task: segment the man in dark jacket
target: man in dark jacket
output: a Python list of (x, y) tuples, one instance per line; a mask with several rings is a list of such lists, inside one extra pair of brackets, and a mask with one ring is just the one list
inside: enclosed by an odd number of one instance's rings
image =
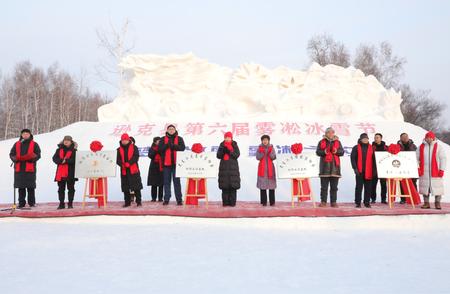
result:
[(19, 194), (19, 204), (18, 208), (22, 208), (27, 204), (26, 197), (28, 192), (28, 203), (30, 207), (34, 207), (36, 202), (35, 199), (36, 177), (36, 162), (41, 158), (41, 151), (39, 146), (33, 139), (30, 129), (22, 129), (20, 139), (13, 146), (10, 152), (10, 158), (14, 164), (14, 188), (18, 188)]
[(374, 170), (374, 154), (372, 145), (369, 144), (369, 138), (367, 133), (361, 134), (357, 145), (354, 146), (351, 153), (351, 161), (352, 167), (355, 173), (356, 184), (355, 189), (355, 204), (357, 208), (361, 207), (362, 191), (364, 187), (364, 205), (367, 209), (371, 207), (370, 202), (372, 190), (372, 181)]
[(75, 156), (77, 148), (77, 144), (73, 140), (71, 136), (65, 136), (58, 146), (53, 156), (53, 161), (57, 166), (55, 177), (55, 180), (58, 184), (58, 194), (60, 203), (58, 209), (65, 209), (65, 190), (67, 185), (68, 193), (68, 208), (71, 209), (73, 208), (73, 203), (75, 191), (75, 181), (77, 180), (75, 177)]
[(341, 176), (340, 161), (340, 157), (344, 155), (344, 150), (337, 136), (335, 136), (335, 132), (333, 128), (330, 127), (326, 129), (324, 137), (319, 142), (315, 153), (320, 157), (320, 174), (319, 174), (321, 181), (321, 202), (319, 207), (326, 207), (328, 192), (328, 188), (330, 185), (330, 197), (331, 207), (338, 207), (337, 202), (336, 204), (337, 199), (338, 183)]
[(216, 157), (221, 160), (220, 161), (218, 179), (219, 187), (222, 191), (222, 196), (223, 206), (228, 206), (233, 207), (236, 205), (237, 195), (237, 190), (240, 189), (240, 174), (238, 162), (238, 159), (240, 155), (240, 151), (238, 147), (237, 142), (233, 140), (232, 132), (228, 132), (224, 134), (224, 141), (220, 145), (217, 151)]
[[(387, 188), (386, 179), (379, 179), (377, 173), (376, 165), (375, 167), (372, 183), (372, 186), (371, 203), (375, 203), (376, 202), (377, 188), (378, 181), (380, 182), (381, 190), (381, 203), (386, 204), (387, 204)], [(372, 145), (374, 152), (381, 151), (387, 151), (388, 149), (385, 143), (382, 139), (383, 138), (382, 134), (378, 133), (377, 132), (374, 136), (374, 140), (372, 144)]]
[(120, 145), (117, 149), (117, 158), (116, 163), (120, 166), (121, 170), (121, 188), (124, 195), (124, 203), (123, 207), (127, 207), (131, 205), (131, 193), (134, 193), (136, 200), (137, 207), (142, 205), (141, 198), (141, 191), (143, 188), (138, 164), (139, 156), (139, 151), (133, 142), (128, 134), (124, 133), (121, 137)]
[(167, 127), (166, 131), (166, 135), (162, 137), (159, 143), (159, 150), (163, 166), (164, 192), (164, 200), (163, 205), (168, 205), (171, 197), (171, 183), (173, 179), (175, 198), (176, 196), (177, 205), (182, 205), (182, 196), (180, 178), (176, 176), (176, 156), (178, 151), (185, 151), (185, 144), (183, 138), (179, 136), (175, 126), (171, 124)]
[(152, 202), (156, 202), (157, 198), (159, 203), (163, 201), (163, 167), (159, 150), (160, 137), (154, 137), (152, 145), (149, 149), (148, 156), (151, 160), (149, 168), (147, 183), (148, 186), (151, 186), (151, 194)]
[[(410, 139), (408, 134), (406, 133), (402, 133), (400, 136), (400, 141), (399, 139), (398, 144), (400, 147), (401, 151), (415, 151), (416, 153), (417, 147), (414, 143), (413, 140)], [(417, 191), (417, 179), (412, 179), (413, 184)], [(405, 197), (401, 197), (401, 199), (400, 204), (404, 204), (406, 203), (406, 199)], [(404, 192), (401, 193), (404, 194)]]

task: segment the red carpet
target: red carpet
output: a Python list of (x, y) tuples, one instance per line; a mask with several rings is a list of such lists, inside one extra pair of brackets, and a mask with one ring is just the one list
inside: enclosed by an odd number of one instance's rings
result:
[[(83, 210), (80, 203), (74, 203), (74, 209), (70, 209), (56, 210), (58, 203), (38, 203), (37, 207), (27, 210), (15, 210), (13, 214), (8, 211), (0, 211), (0, 217), (17, 217), (34, 218), (57, 217), (92, 216), (99, 215), (157, 215), (174, 216), (195, 217), (218, 218), (266, 217), (290, 217), (294, 216), (303, 217), (348, 217), (352, 216), (393, 215), (441, 214), (450, 214), (450, 203), (443, 203), (442, 210), (429, 209), (425, 210), (418, 207), (414, 209), (409, 205), (401, 205), (396, 203), (393, 209), (389, 209), (388, 205), (380, 204), (374, 204), (371, 209), (365, 208), (356, 209), (352, 203), (338, 203), (340, 208), (313, 208), (312, 202), (301, 203), (299, 207), (292, 208), (290, 202), (279, 202), (273, 207), (262, 207), (258, 202), (238, 202), (236, 207), (222, 207), (220, 202), (210, 202), (207, 209), (202, 201), (199, 207), (191, 206), (176, 206), (173, 201), (167, 206), (163, 206), (162, 203), (156, 203), (145, 201), (142, 207), (136, 207), (135, 204), (127, 208), (121, 208), (123, 202), (109, 202), (107, 209), (97, 208), (95, 202), (88, 203)], [(5, 204), (1, 204), (0, 209), (10, 208)]]

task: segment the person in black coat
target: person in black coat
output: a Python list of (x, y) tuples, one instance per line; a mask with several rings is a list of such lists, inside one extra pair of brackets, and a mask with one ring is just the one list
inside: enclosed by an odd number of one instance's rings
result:
[[(378, 181), (380, 182), (381, 190), (381, 203), (386, 204), (387, 204), (387, 186), (386, 179), (379, 179), (377, 175), (377, 170), (375, 165), (375, 171), (372, 182), (372, 186), (371, 203), (375, 203), (376, 202), (377, 194), (377, 187)], [(386, 143), (381, 139), (383, 138), (382, 134), (378, 133), (377, 132), (374, 136), (374, 140), (372, 144), (373, 149), (374, 147), (374, 152), (380, 151), (380, 152), (389, 150), (388, 149), (386, 145)]]
[(176, 177), (176, 170), (177, 152), (185, 150), (185, 144), (183, 138), (179, 136), (177, 131), (174, 125), (168, 125), (166, 131), (166, 135), (162, 137), (159, 143), (159, 150), (163, 166), (164, 195), (164, 200), (163, 205), (168, 205), (171, 197), (171, 183), (173, 179), (175, 198), (176, 196), (177, 205), (182, 205), (182, 197), (180, 177)]
[(20, 139), (12, 146), (10, 153), (10, 158), (14, 164), (14, 188), (17, 188), (19, 192), (19, 204), (18, 208), (22, 208), (27, 204), (26, 197), (28, 193), (28, 203), (30, 207), (34, 207), (36, 203), (35, 197), (36, 179), (36, 162), (41, 158), (41, 151), (39, 146), (33, 139), (30, 129), (22, 129)]
[(128, 134), (124, 133), (121, 137), (120, 144), (119, 148), (117, 148), (117, 158), (116, 163), (120, 166), (121, 170), (121, 188), (124, 195), (124, 199), (125, 203), (122, 207), (127, 207), (131, 205), (131, 193), (133, 193), (136, 199), (137, 207), (142, 205), (141, 195), (141, 191), (143, 188), (138, 164), (139, 156), (139, 151)]
[[(417, 146), (415, 144), (412, 139), (410, 139), (408, 134), (407, 133), (403, 133), (400, 135), (400, 139), (398, 142), (399, 147), (400, 145), (400, 150), (403, 151), (415, 151), (417, 150)], [(413, 178), (415, 179), (412, 179), (413, 184), (417, 191), (417, 178)], [(405, 197), (401, 197), (400, 204), (404, 204), (406, 203), (406, 199)], [(406, 191), (402, 191), (402, 194), (406, 193), (404, 192)]]
[(164, 185), (163, 176), (163, 169), (161, 156), (159, 152), (159, 147), (160, 137), (154, 137), (152, 145), (149, 149), (148, 156), (151, 160), (148, 173), (147, 186), (151, 186), (151, 194), (152, 202), (154, 202), (158, 199), (159, 203), (163, 201), (163, 183)]
[(320, 194), (321, 200), (319, 207), (326, 207), (328, 195), (328, 187), (330, 187), (330, 201), (331, 207), (336, 208), (338, 207), (337, 202), (337, 195), (339, 179), (341, 176), (341, 168), (340, 157), (344, 155), (344, 150), (339, 139), (335, 134), (335, 130), (331, 127), (327, 127), (325, 134), (318, 144), (316, 150), (316, 155), (320, 157), (320, 175), (321, 190)]
[(68, 195), (68, 208), (71, 209), (73, 208), (73, 203), (75, 191), (75, 181), (78, 181), (75, 177), (75, 159), (77, 147), (77, 143), (73, 141), (72, 136), (65, 136), (58, 146), (53, 156), (53, 161), (57, 166), (55, 177), (55, 180), (58, 184), (58, 194), (60, 203), (58, 209), (65, 209), (65, 190), (67, 185)]
[(218, 179), (219, 187), (222, 191), (222, 196), (223, 206), (229, 206), (234, 207), (236, 204), (237, 194), (237, 190), (240, 189), (240, 174), (239, 169), (238, 160), (240, 153), (237, 143), (233, 141), (231, 132), (224, 133), (224, 141), (220, 145), (217, 151), (216, 157), (221, 160), (220, 161)]

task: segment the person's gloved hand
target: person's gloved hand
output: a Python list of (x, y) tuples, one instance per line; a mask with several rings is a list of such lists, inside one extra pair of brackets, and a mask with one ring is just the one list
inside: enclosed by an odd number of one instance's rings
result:
[(443, 170), (439, 170), (438, 176), (442, 178), (444, 175), (444, 171)]

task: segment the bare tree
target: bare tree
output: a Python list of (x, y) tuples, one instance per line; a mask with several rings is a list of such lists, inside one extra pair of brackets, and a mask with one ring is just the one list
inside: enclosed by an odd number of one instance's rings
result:
[(404, 72), (404, 66), (406, 63), (406, 59), (393, 54), (393, 50), (391, 44), (385, 41), (385, 42), (380, 43), (378, 47), (368, 44), (361, 44), (356, 50), (353, 62), (354, 67), (359, 69), (367, 75), (372, 75), (377, 78), (379, 82), (387, 88), (392, 88), (390, 87), (398, 88), (400, 80)]
[(110, 20), (108, 29), (104, 29), (100, 28), (95, 31), (101, 48), (105, 49), (107, 55), (106, 59), (101, 60), (96, 68), (96, 72), (101, 81), (108, 83), (114, 87), (118, 87), (117, 80), (123, 80), (124, 73), (123, 69), (119, 66), (120, 61), (123, 58), (133, 50), (136, 41), (130, 37), (130, 28), (131, 22), (127, 17), (119, 29), (117, 29)]
[(443, 118), (442, 116), (446, 106), (445, 104), (430, 97), (430, 90), (412, 90), (409, 85), (402, 85), (401, 87), (403, 102), (402, 100), (401, 108), (405, 121), (422, 127), (427, 130), (433, 130), (438, 133), (442, 127)]
[(320, 34), (313, 37), (308, 41), (307, 50), (309, 57), (312, 62), (316, 62), (322, 66), (329, 64), (333, 64), (345, 67), (348, 67), (350, 64), (350, 55), (348, 50), (343, 43), (335, 41), (331, 35), (327, 34)]

